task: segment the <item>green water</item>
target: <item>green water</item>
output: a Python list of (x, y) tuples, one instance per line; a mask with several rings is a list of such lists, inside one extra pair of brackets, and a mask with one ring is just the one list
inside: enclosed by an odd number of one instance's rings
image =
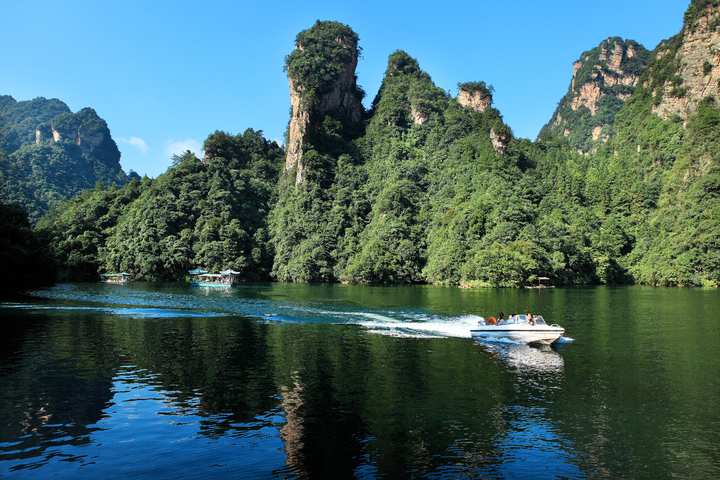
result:
[[(450, 287), (247, 284), (228, 290), (199, 289), (183, 284), (138, 283), (124, 286), (92, 284), (66, 285), (0, 303), (0, 417), (0, 476), (11, 478), (199, 478), (634, 478), (720, 478), (720, 294), (717, 290), (632, 287), (603, 287), (544, 290), (464, 290)], [(499, 312), (540, 314), (567, 329), (563, 341), (545, 349), (513, 344), (481, 344), (468, 337), (477, 315), (494, 316)]]

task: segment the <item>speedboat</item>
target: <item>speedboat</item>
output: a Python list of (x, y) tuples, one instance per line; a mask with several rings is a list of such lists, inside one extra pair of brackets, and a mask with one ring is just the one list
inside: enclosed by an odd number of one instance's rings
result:
[(548, 325), (545, 321), (542, 316), (534, 316), (530, 322), (526, 315), (512, 315), (506, 320), (502, 320), (496, 323), (488, 320), (487, 324), (481, 316), (481, 320), (476, 328), (471, 329), (471, 337), (487, 341), (508, 340), (525, 343), (551, 344), (564, 335), (565, 329), (556, 324)]

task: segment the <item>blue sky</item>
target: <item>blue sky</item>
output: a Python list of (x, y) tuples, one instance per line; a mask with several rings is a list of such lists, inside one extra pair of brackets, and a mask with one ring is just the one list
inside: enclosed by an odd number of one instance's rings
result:
[(367, 93), (366, 107), (377, 94), (390, 54), (399, 48), (415, 58), (438, 86), (456, 96), (458, 82), (483, 81), (495, 88), (494, 103), (516, 136), (534, 140), (569, 87), (573, 62), (606, 38), (616, 36), (637, 41), (651, 50), (662, 40), (679, 33), (689, 0), (525, 1), (360, 1), (275, 1), (255, 2), (220, 0), (176, 1), (23, 0), (0, 3), (0, 37), (3, 53), (0, 93), (22, 101), (38, 97), (58, 98), (74, 112), (90, 106), (105, 120), (122, 153), (121, 166), (155, 178), (171, 165), (172, 154), (191, 149), (199, 155), (203, 141), (217, 129), (235, 134), (250, 128), (263, 131), (266, 139), (282, 142), (290, 107), (287, 77), (283, 71), (284, 57), (293, 51), (295, 35), (319, 20), (335, 20), (350, 26), (359, 36), (363, 54), (357, 70), (358, 82)]

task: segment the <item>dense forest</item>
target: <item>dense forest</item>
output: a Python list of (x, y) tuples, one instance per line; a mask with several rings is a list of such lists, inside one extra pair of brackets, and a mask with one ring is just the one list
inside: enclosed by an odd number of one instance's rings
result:
[[(427, 283), (485, 287), (519, 287), (546, 275), (555, 284), (638, 283), (657, 285), (717, 286), (720, 281), (720, 172), (717, 165), (720, 137), (720, 112), (716, 95), (708, 95), (680, 114), (660, 115), (659, 107), (693, 97), (681, 48), (688, 32), (703, 27), (712, 36), (719, 28), (717, 1), (693, 1), (686, 14), (683, 31), (649, 51), (638, 43), (613, 37), (581, 55), (570, 89), (538, 140), (517, 139), (492, 103), (492, 86), (478, 80), (458, 84), (458, 98), (438, 88), (416, 59), (400, 49), (391, 54), (382, 84), (368, 111), (353, 108), (365, 93), (355, 82), (354, 69), (360, 49), (358, 35), (346, 24), (320, 21), (297, 36), (298, 47), (284, 59), (293, 98), (285, 150), (250, 128), (240, 135), (216, 131), (205, 141), (202, 161), (189, 152), (174, 158), (173, 166), (156, 179), (104, 175), (115, 182), (96, 182), (94, 188), (53, 207), (35, 226), (49, 236), (64, 279), (93, 279), (99, 272), (128, 271), (137, 280), (178, 280), (194, 267), (216, 270), (231, 268), (243, 272), (244, 280), (369, 283)], [(28, 143), (29, 132), (55, 126), (45, 118), (41, 126), (23, 132), (2, 127), (3, 162), (28, 163), (26, 156), (40, 148), (65, 148), (61, 141), (49, 145)], [(600, 93), (592, 109), (574, 100), (586, 84)], [(713, 85), (719, 84), (720, 66), (706, 62), (698, 67)], [(460, 96), (481, 100), (482, 105), (460, 101)], [(617, 52), (617, 62), (611, 66), (609, 52)], [(14, 189), (3, 176), (3, 189)]]
[(31, 288), (52, 285), (57, 280), (57, 265), (53, 257), (54, 252), (50, 249), (50, 240), (45, 232), (33, 230), (26, 210), (16, 204), (7, 204), (0, 202), (0, 250), (0, 265), (4, 274), (0, 277), (0, 295), (6, 294)]

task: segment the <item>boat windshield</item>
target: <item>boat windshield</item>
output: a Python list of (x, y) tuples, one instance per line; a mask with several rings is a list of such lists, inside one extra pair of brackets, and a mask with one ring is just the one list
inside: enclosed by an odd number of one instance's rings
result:
[[(527, 315), (512, 315), (506, 320), (499, 323), (503, 324), (528, 324)], [(534, 316), (533, 318), (535, 325), (547, 325), (542, 316)]]

